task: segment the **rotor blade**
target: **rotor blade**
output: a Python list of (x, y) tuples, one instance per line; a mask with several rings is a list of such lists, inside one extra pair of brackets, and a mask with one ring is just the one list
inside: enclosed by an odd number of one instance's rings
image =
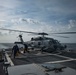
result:
[(59, 36), (55, 35), (53, 36), (65, 38), (71, 38), (66, 36), (61, 36), (57, 35)]
[(70, 38), (70, 37), (58, 35), (56, 34), (50, 34), (50, 36), (54, 36), (64, 38)]
[(0, 28), (0, 30), (4, 30), (11, 31), (19, 32), (28, 33), (39, 34), (36, 32), (31, 32), (27, 31), (17, 30), (10, 29)]
[(54, 33), (50, 33), (53, 34), (76, 34), (75, 30), (74, 32), (66, 32)]
[(47, 33), (41, 32), (43, 33), (38, 33), (38, 35), (49, 35)]
[(16, 30), (10, 29), (0, 28), (0, 30), (4, 30), (11, 31), (20, 32), (27, 33), (31, 33), (37, 35), (48, 35), (48, 34), (43, 32), (39, 33), (35, 32), (24, 31), (20, 30)]

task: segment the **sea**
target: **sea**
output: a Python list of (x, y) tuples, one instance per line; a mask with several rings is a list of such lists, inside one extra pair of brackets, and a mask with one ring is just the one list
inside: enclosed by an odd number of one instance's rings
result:
[[(0, 50), (2, 49), (6, 49), (11, 48), (15, 45), (12, 43), (0, 43)], [(65, 49), (70, 50), (76, 50), (76, 43), (62, 43), (62, 45), (66, 45), (68, 47)], [(18, 46), (21, 47), (21, 45)]]
[(68, 47), (65, 49), (69, 50), (73, 50), (76, 51), (76, 43), (62, 43), (62, 45), (66, 45)]

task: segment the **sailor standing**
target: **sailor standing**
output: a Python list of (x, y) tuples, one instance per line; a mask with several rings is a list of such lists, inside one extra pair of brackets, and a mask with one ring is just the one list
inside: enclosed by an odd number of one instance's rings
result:
[(15, 59), (15, 55), (16, 57), (17, 52), (19, 52), (19, 48), (18, 48), (17, 44), (15, 44), (12, 49), (12, 52)]
[(27, 52), (29, 53), (28, 49), (28, 45), (26, 44), (24, 44), (24, 53)]

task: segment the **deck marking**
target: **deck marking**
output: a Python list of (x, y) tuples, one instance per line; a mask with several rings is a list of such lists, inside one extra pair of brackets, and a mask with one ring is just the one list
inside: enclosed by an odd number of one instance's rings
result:
[[(68, 59), (72, 59), (72, 58), (60, 55), (56, 54), (48, 53), (47, 54), (43, 53), (38, 53), (40, 54), (33, 54), (39, 56), (44, 56), (51, 55), (59, 57)], [(22, 52), (24, 51), (21, 51), (22, 54), (27, 55)], [(32, 56), (30, 57), (35, 57), (33, 56)]]
[(53, 55), (64, 58), (71, 59), (72, 59), (72, 58), (60, 55), (54, 54)]
[(76, 60), (76, 59), (67, 59), (69, 60), (64, 60), (58, 61), (46, 62), (47, 63), (61, 63), (65, 62), (72, 61)]
[(14, 66), (14, 64), (7, 53), (5, 53), (6, 58), (8, 62), (9, 62), (11, 66)]

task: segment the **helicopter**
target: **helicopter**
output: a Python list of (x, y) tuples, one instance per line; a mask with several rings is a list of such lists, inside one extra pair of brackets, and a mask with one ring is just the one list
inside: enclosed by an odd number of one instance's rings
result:
[[(27, 31), (15, 30), (10, 29), (0, 28), (0, 30), (12, 31), (16, 32), (29, 33), (36, 35), (42, 35), (39, 37), (32, 37), (30, 41), (26, 42), (25, 43), (22, 37), (22, 34), (19, 35), (20, 41), (21, 42), (14, 42), (17, 44), (22, 44), (22, 45), (26, 44), (33, 49), (36, 48), (38, 48), (46, 52), (53, 52), (58, 50), (58, 51), (66, 49), (68, 47), (66, 45), (62, 45), (59, 41), (53, 38), (46, 37), (44, 37), (49, 35), (50, 34), (43, 32), (40, 33), (36, 32), (31, 32)], [(53, 34), (76, 34), (76, 32), (62, 32), (60, 33), (50, 33)], [(70, 38), (65, 36), (60, 36), (58, 37), (68, 38)]]
[(26, 42), (24, 42), (21, 34), (19, 36), (21, 42), (15, 42), (16, 44), (20, 44), (21, 43), (22, 44), (27, 43), (29, 47), (30, 46), (32, 49), (33, 50), (36, 48), (42, 50), (46, 52), (53, 52), (57, 50), (62, 50), (66, 48), (66, 44), (65, 46), (61, 45), (59, 41), (53, 38), (49, 38), (44, 36), (47, 35), (47, 34), (43, 32), (44, 33), (40, 33), (38, 34), (42, 36), (38, 37), (32, 37), (30, 41)]

